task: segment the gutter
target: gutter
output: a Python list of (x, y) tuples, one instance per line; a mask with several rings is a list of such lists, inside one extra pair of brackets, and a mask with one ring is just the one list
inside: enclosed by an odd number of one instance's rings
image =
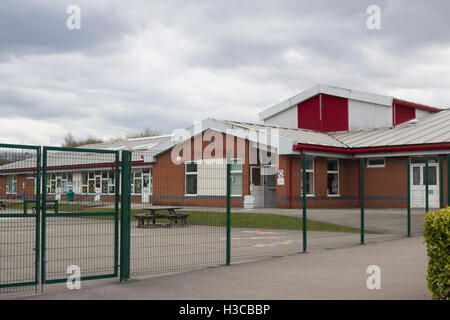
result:
[(366, 148), (352, 149), (346, 148), (325, 146), (317, 145), (301, 144), (297, 144), (293, 146), (293, 150), (300, 151), (301, 154), (304, 151), (312, 151), (327, 152), (345, 154), (353, 156), (352, 157), (358, 154), (384, 153), (389, 152), (413, 151), (434, 150), (439, 150), (450, 149), (450, 143), (446, 144), (425, 145), (413, 146), (400, 146), (386, 147)]

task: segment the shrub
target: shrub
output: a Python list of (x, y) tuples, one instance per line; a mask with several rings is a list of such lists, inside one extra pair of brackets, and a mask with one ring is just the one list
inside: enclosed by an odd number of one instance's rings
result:
[(450, 207), (432, 212), (428, 212), (425, 216), (424, 233), (424, 243), (426, 244), (428, 257), (429, 259), (428, 264), (427, 275), (428, 287), (432, 294), (434, 299), (438, 300), (450, 300)]

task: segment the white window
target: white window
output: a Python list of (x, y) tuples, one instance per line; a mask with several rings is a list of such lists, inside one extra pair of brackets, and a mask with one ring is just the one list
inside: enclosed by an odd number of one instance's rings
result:
[(15, 175), (10, 175), (12, 176), (7, 176), (6, 193), (9, 194), (15, 194), (17, 191), (17, 176)]
[(197, 176), (198, 172), (197, 167), (197, 162), (193, 161), (187, 161), (189, 162), (185, 162), (185, 194), (188, 195), (197, 195)]
[(367, 159), (367, 168), (380, 168), (385, 167), (385, 158), (374, 158), (370, 159)]
[[(306, 161), (306, 195), (314, 195), (314, 159), (312, 158), (308, 158), (307, 156)], [(301, 179), (301, 184), (303, 183), (303, 179)]]
[(242, 159), (232, 159), (231, 162), (231, 196), (242, 196)]
[(73, 174), (71, 173), (62, 173), (61, 172), (57, 173), (47, 174), (47, 180), (46, 184), (47, 190), (47, 194), (55, 194), (58, 190), (58, 193), (64, 193), (68, 191), (73, 189)]
[(137, 169), (132, 171), (132, 184), (131, 188), (133, 196), (134, 195), (141, 195), (142, 193), (142, 188), (143, 182), (142, 175), (142, 171), (141, 169)]
[(327, 160), (327, 194), (330, 196), (335, 196), (339, 195), (339, 161), (337, 160)]
[(143, 170), (143, 187), (146, 188), (147, 188), (149, 195), (152, 195), (153, 193), (153, 185), (152, 172), (152, 168), (148, 168)]

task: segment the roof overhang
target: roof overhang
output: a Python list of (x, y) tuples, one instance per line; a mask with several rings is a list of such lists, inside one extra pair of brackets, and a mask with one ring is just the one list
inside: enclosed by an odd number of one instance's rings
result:
[(381, 156), (388, 157), (401, 156), (435, 154), (450, 154), (450, 143), (443, 144), (423, 145), (394, 146), (371, 148), (344, 148), (324, 146), (304, 144), (296, 144), (293, 148), (293, 150), (303, 153), (304, 152), (318, 154), (332, 154), (354, 158), (377, 157)]

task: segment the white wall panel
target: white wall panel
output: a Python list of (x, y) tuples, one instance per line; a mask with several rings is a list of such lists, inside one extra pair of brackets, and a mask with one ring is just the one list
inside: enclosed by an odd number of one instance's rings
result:
[(291, 128), (298, 128), (297, 106), (296, 105), (275, 115), (269, 118), (264, 120), (264, 124), (271, 125), (286, 127)]
[(350, 131), (365, 129), (370, 129), (384, 127), (390, 127), (392, 124), (392, 107), (375, 104), (354, 100), (348, 100), (349, 114), (349, 127)]

